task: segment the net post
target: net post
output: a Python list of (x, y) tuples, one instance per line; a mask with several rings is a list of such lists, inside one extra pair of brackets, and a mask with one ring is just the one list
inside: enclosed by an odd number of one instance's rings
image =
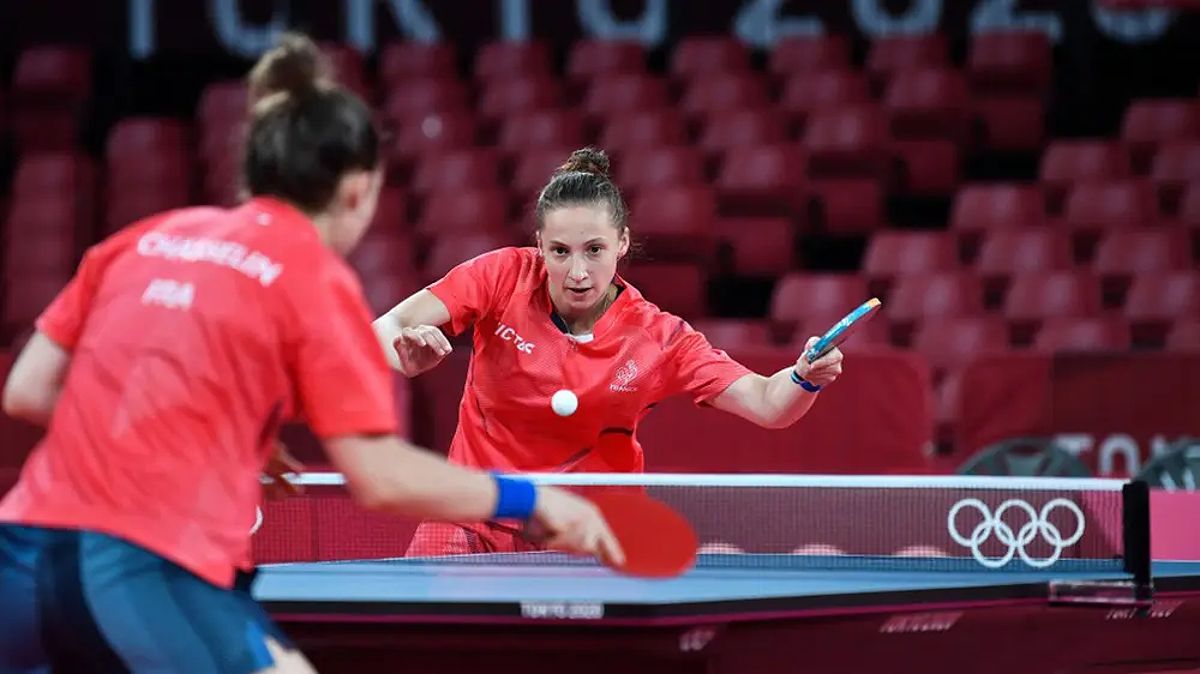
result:
[(1125, 571), (1132, 575), (1137, 599), (1150, 600), (1152, 593), (1150, 535), (1150, 504), (1148, 483), (1143, 480), (1131, 480), (1122, 486), (1122, 497), (1123, 511), (1122, 528)]

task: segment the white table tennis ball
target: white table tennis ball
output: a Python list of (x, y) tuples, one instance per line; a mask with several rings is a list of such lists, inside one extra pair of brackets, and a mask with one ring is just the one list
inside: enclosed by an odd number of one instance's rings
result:
[(560, 416), (566, 417), (571, 415), (578, 409), (578, 398), (572, 391), (563, 389), (554, 393), (551, 399), (551, 406), (554, 412)]

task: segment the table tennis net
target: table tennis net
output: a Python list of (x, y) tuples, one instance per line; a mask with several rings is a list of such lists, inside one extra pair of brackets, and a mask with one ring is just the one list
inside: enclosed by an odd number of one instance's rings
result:
[[(1056, 566), (1077, 570), (1121, 570), (1124, 556), (1122, 482), (1109, 480), (1022, 478), (733, 475), (659, 475), (572, 474), (535, 476), (540, 482), (562, 486), (583, 494), (614, 489), (643, 491), (679, 510), (694, 525), (701, 543), (699, 566), (786, 568), (924, 568), (932, 570), (1035, 570)], [(254, 556), (259, 563), (419, 557), (449, 563), (496, 562), (495, 552), (514, 564), (562, 563), (562, 555), (550, 555), (523, 544), (515, 527), (464, 528), (409, 521), (360, 509), (346, 493), (337, 474), (307, 474), (299, 479), (308, 487), (306, 496), (264, 503), (262, 523), (252, 538)], [(572, 563), (594, 563), (580, 557)]]

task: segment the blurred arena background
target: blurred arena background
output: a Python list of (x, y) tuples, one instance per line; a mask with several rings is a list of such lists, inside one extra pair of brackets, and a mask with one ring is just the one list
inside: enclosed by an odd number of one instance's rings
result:
[[(375, 310), (383, 310), (464, 259), (495, 246), (529, 241), (529, 207), (550, 171), (576, 148), (590, 143), (608, 150), (632, 208), (632, 230), (645, 252), (623, 273), (660, 305), (687, 318), (715, 344), (764, 372), (794, 360), (802, 342), (872, 294), (884, 299), (884, 313), (849, 345), (846, 374), (803, 422), (785, 431), (763, 431), (678, 399), (660, 405), (639, 429), (651, 470), (743, 472), (1016, 472), (1131, 476), (1200, 431), (1200, 15), (1187, 3), (984, 0), (641, 1), (601, 0), (88, 1), (0, 3), (0, 218), (3, 224), (3, 292), (0, 302), (6, 366), (39, 312), (70, 277), (85, 246), (145, 215), (173, 206), (237, 201), (237, 146), (246, 98), (239, 77), (283, 28), (301, 29), (323, 42), (343, 82), (370, 100), (388, 130), (389, 186), (372, 232), (353, 258)], [(426, 376), (396, 383), (408, 433), (420, 442), (444, 451), (453, 430), (469, 353), (459, 348), (451, 361)], [(4, 418), (0, 444), (0, 492), (11, 485), (37, 431)], [(324, 461), (303, 428), (293, 427), (286, 438), (312, 466)]]

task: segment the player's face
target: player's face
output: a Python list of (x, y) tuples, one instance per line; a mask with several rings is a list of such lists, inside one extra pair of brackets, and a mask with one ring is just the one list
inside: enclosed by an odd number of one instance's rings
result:
[(605, 296), (615, 275), (618, 261), (627, 251), (629, 243), (627, 234), (619, 231), (606, 208), (590, 206), (573, 206), (554, 210), (546, 214), (538, 241), (548, 274), (551, 297), (560, 314), (580, 315), (595, 307)]
[(383, 181), (381, 170), (357, 172), (343, 178), (331, 213), (333, 224), (331, 234), (331, 244), (334, 249), (343, 254), (350, 252), (357, 244), (366, 232), (374, 217)]

